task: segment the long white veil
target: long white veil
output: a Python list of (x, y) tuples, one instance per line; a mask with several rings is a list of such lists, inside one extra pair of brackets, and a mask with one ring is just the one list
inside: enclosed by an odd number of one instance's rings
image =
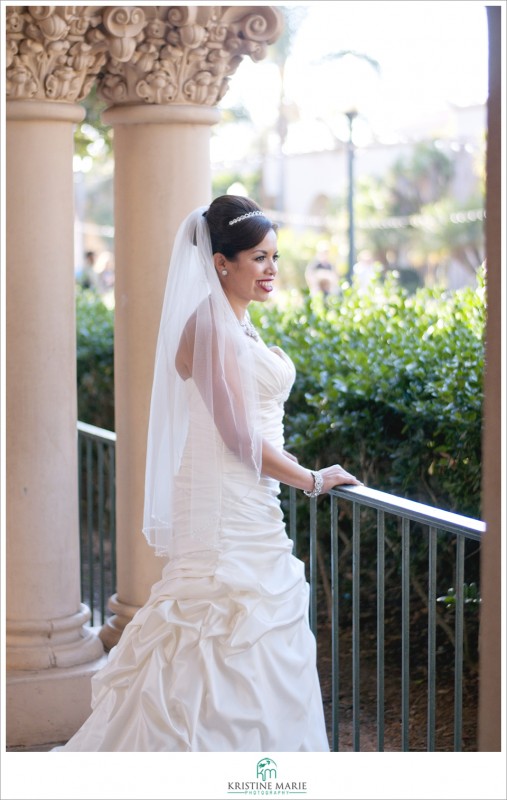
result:
[[(143, 533), (158, 556), (171, 556), (176, 552), (174, 543), (186, 540), (185, 549), (213, 549), (219, 546), (220, 512), (223, 492), (230, 489), (224, 470), (224, 458), (233, 463), (237, 460), (239, 474), (246, 474), (245, 487), (261, 475), (261, 434), (253, 349), (223, 291), (214, 266), (208, 225), (203, 214), (208, 207), (200, 207), (190, 213), (182, 223), (176, 236), (169, 269), (157, 345), (151, 402), (147, 449)], [(241, 495), (241, 482), (235, 481), (234, 492)]]

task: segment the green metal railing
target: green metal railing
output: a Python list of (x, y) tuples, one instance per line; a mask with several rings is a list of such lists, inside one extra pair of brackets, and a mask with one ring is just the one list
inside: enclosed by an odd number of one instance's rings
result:
[[(376, 509), (377, 562), (376, 566), (377, 638), (377, 751), (384, 751), (384, 711), (385, 647), (384, 633), (386, 513), (398, 519), (401, 530), (401, 741), (403, 751), (409, 751), (410, 609), (410, 541), (412, 524), (418, 527), (418, 536), (424, 535), (420, 530), (426, 530), (428, 552), (427, 625), (428, 632), (427, 695), (427, 751), (435, 751), (436, 672), (437, 533), (455, 537), (456, 545), (455, 560), (454, 715), (454, 751), (461, 751), (462, 726), (465, 544), (467, 540), (479, 542), (486, 528), (483, 522), (364, 487), (341, 487), (331, 491), (329, 519), (332, 609), (331, 630), (332, 646), (332, 750), (339, 751), (339, 705), (340, 683), (339, 656), (340, 633), (339, 624), (339, 530), (338, 525), (340, 504), (348, 505), (348, 519), (352, 518), (352, 673), (353, 749), (360, 751), (360, 600), (361, 572), (360, 568), (361, 512), (364, 508)], [(310, 501), (309, 526), (310, 624), (317, 636), (317, 498)], [(294, 552), (298, 554), (301, 535), (296, 519), (296, 490), (289, 489), (289, 533), (294, 543)]]
[(80, 569), (82, 602), (89, 606), (91, 612), (90, 625), (104, 624), (107, 613), (107, 599), (116, 591), (116, 532), (115, 509), (115, 456), (116, 434), (112, 432), (78, 421), (78, 459), (80, 538)]
[[(399, 529), (401, 628), (401, 750), (409, 751), (410, 673), (410, 648), (411, 536), (419, 542), (426, 536), (427, 553), (427, 751), (435, 751), (437, 587), (438, 536), (454, 536), (455, 542), (454, 702), (454, 751), (461, 750), (462, 726), (465, 546), (466, 541), (479, 542), (486, 528), (483, 522), (364, 487), (339, 487), (330, 493), (328, 518), (331, 583), (332, 750), (340, 750), (339, 696), (340, 692), (340, 582), (340, 544), (344, 539), (340, 526), (340, 514), (346, 509), (345, 518), (351, 526), (352, 710), (353, 750), (360, 751), (360, 679), (361, 659), (360, 642), (361, 578), (361, 527), (365, 508), (376, 512), (375, 530), (376, 540), (377, 750), (384, 751), (385, 686), (385, 657), (386, 525), (395, 521)], [(115, 434), (80, 422), (78, 428), (80, 508), (81, 581), (82, 600), (92, 611), (91, 625), (104, 624), (107, 612), (107, 598), (116, 591), (115, 511)], [(310, 626), (317, 637), (318, 584), (318, 547), (317, 528), (322, 525), (322, 507), (315, 498), (305, 502), (310, 524), (298, 524), (296, 489), (288, 489), (288, 533), (294, 544), (294, 553), (299, 556), (307, 548), (310, 591)]]

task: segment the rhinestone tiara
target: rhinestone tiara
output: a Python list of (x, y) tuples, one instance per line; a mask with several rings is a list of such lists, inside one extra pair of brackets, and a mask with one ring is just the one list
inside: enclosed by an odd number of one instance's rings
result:
[(229, 225), (233, 225), (245, 219), (255, 216), (264, 216), (263, 212), (259, 210), (249, 212), (235, 218), (229, 221)]

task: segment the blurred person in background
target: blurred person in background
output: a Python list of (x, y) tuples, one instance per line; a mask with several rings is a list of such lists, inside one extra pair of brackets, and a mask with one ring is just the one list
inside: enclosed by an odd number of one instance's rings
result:
[(309, 263), (305, 271), (305, 277), (309, 290), (312, 295), (321, 294), (325, 297), (336, 292), (338, 285), (338, 277), (334, 265), (331, 263), (329, 246), (327, 242), (322, 240), (317, 245), (315, 258)]

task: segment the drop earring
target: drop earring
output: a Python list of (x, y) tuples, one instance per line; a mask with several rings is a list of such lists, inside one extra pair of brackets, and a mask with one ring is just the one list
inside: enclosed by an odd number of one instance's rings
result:
[(221, 271), (222, 276), (224, 276), (224, 277), (228, 275), (228, 273), (227, 269), (223, 268)]

